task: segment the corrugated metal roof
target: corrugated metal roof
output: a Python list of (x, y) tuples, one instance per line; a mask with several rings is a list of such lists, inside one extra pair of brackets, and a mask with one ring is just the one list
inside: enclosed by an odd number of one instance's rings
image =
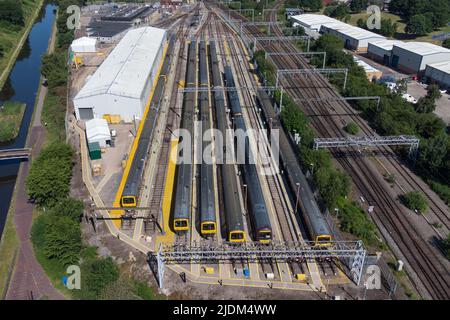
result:
[(397, 44), (395, 46), (403, 49), (423, 56), (428, 55), (440, 53), (449, 53), (450, 55), (450, 50), (443, 47), (426, 42), (405, 42)]
[(290, 18), (293, 19), (310, 26), (319, 24), (319, 30), (321, 25), (333, 23), (340, 22), (339, 20), (329, 17), (325, 15), (313, 14), (303, 14), (299, 15), (295, 15)]
[(434, 63), (426, 65), (428, 66), (443, 72), (449, 74), (450, 76), (450, 61), (446, 61), (444, 62)]
[(361, 28), (352, 26), (344, 23), (336, 23), (338, 24), (331, 25), (327, 25), (326, 27), (337, 31), (347, 36), (357, 40), (360, 40), (372, 38), (387, 39), (383, 36), (375, 33)]
[(387, 51), (391, 51), (394, 45), (400, 44), (403, 43), (403, 42), (399, 40), (394, 40), (384, 39), (382, 40), (370, 41), (369, 44)]
[(139, 99), (146, 84), (146, 82), (152, 70), (152, 66), (157, 54), (165, 39), (166, 30), (150, 27), (145, 27), (128, 31), (127, 33), (76, 96), (75, 99), (107, 93), (112, 95), (125, 96)]
[(104, 119), (95, 118), (85, 122), (86, 128), (86, 133), (88, 141), (89, 141), (93, 138), (99, 136), (106, 137), (110, 137), (110, 133), (107, 121)]

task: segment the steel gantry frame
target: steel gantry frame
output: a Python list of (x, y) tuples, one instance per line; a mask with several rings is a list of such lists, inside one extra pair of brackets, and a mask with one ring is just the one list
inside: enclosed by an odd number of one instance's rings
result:
[(265, 55), (265, 59), (266, 59), (270, 56), (289, 56), (298, 55), (305, 56), (312, 55), (310, 56), (317, 55), (323, 55), (323, 64), (322, 68), (325, 69), (326, 59), (326, 52), (282, 52), (267, 52), (266, 50)]
[[(166, 264), (180, 264), (217, 263), (229, 261), (237, 261), (256, 262), (271, 259), (280, 262), (289, 262), (296, 261), (300, 259), (311, 259), (318, 258), (322, 259), (337, 258), (344, 262), (349, 270), (350, 276), (357, 286), (360, 284), (366, 253), (362, 241), (333, 241), (330, 246), (326, 247), (315, 246), (315, 243), (311, 241), (299, 242), (294, 242), (272, 241), (269, 245), (261, 244), (254, 242), (247, 242), (238, 246), (225, 242), (218, 244), (210, 242), (195, 242), (160, 245), (156, 257), (158, 273), (159, 277), (158, 282), (161, 289), (164, 285), (164, 270)], [(149, 252), (149, 261), (155, 260), (155, 254), (152, 252)]]
[(314, 149), (323, 148), (357, 147), (362, 147), (369, 146), (367, 147), (386, 146), (390, 145), (393, 146), (404, 146), (402, 145), (410, 146), (409, 155), (411, 158), (415, 159), (416, 157), (420, 141), (419, 139), (414, 136), (399, 135), (401, 136), (397, 136), (367, 137), (369, 136), (361, 137), (350, 137), (328, 138), (314, 138)]
[(313, 68), (309, 69), (281, 69), (277, 70), (275, 87), (277, 88), (278, 87), (279, 79), (280, 74), (285, 74), (289, 75), (296, 74), (304, 74), (308, 75), (313, 74), (317, 74), (324, 73), (328, 75), (328, 74), (335, 73), (344, 73), (345, 75), (343, 88), (345, 91), (347, 81), (348, 69), (346, 68), (324, 68), (322, 69)]
[(220, 4), (224, 4), (228, 5), (239, 4), (239, 9), (242, 9), (242, 5), (241, 1), (219, 1)]

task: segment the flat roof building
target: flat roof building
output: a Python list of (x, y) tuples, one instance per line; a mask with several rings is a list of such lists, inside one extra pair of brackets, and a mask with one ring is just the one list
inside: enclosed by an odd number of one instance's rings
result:
[(450, 60), (448, 61), (436, 63), (426, 65), (425, 75), (428, 79), (430, 82), (439, 84), (442, 88), (449, 89), (450, 89)]
[(356, 27), (340, 22), (335, 23), (325, 24), (321, 26), (321, 33), (326, 33), (333, 34), (343, 39), (345, 47), (348, 49), (354, 50), (358, 52), (367, 52), (368, 48), (369, 42), (387, 40), (384, 36), (380, 35), (364, 29)]
[(407, 73), (413, 74), (424, 73), (427, 64), (432, 64), (441, 62), (450, 61), (450, 50), (440, 46), (425, 42), (402, 42), (404, 43), (394, 44), (392, 51), (392, 58), (391, 65), (395, 68), (397, 68)]
[(88, 120), (94, 118), (101, 118), (105, 115), (118, 115), (126, 122), (131, 122), (135, 118), (141, 119), (148, 101), (149, 96), (155, 82), (160, 64), (163, 58), (163, 53), (167, 35), (165, 30), (151, 27), (144, 27), (128, 31), (122, 39), (74, 98), (75, 111), (77, 119)]
[(306, 29), (313, 31), (319, 32), (322, 26), (323, 25), (335, 23), (343, 23), (338, 20), (327, 16), (326, 15), (314, 14), (299, 14), (301, 15), (296, 15), (289, 17), (292, 21), (294, 26), (301, 26)]
[(81, 38), (75, 39), (71, 44), (70, 48), (73, 52), (80, 53), (92, 53), (96, 52), (96, 42), (97, 42), (96, 38), (82, 37)]
[(117, 22), (96, 20), (91, 22), (86, 28), (86, 32), (89, 37), (96, 38), (99, 42), (104, 43), (111, 43), (116, 42), (121, 39), (126, 32), (132, 27), (132, 24), (128, 22)]
[(404, 43), (400, 40), (396, 40), (382, 39), (384, 40), (370, 41), (368, 44), (368, 50), (367, 52), (369, 57), (373, 60), (377, 61), (386, 65), (389, 65), (391, 61), (392, 51), (394, 45)]

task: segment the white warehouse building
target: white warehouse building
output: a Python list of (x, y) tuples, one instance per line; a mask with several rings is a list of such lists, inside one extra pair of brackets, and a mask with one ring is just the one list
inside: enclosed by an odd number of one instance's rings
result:
[(387, 39), (383, 40), (372, 41), (368, 43), (368, 50), (367, 55), (373, 60), (382, 63), (386, 65), (390, 65), (391, 61), (392, 52), (393, 46), (399, 44), (404, 43), (399, 40), (391, 40)]
[(450, 60), (447, 61), (438, 63), (429, 64), (426, 66), (425, 75), (428, 79), (430, 82), (439, 84), (442, 88), (446, 89), (450, 89)]
[(321, 27), (321, 32), (333, 34), (343, 39), (345, 47), (352, 50), (362, 53), (364, 53), (368, 51), (369, 42), (379, 41), (387, 39), (383, 36), (361, 28), (352, 26), (341, 22), (331, 24), (326, 24)]
[(291, 16), (290, 18), (292, 21), (294, 27), (299, 26), (304, 27), (307, 31), (311, 31), (320, 32), (322, 25), (337, 23), (342, 23), (338, 20), (325, 15), (315, 14), (302, 14), (300, 15)]
[(117, 115), (126, 122), (132, 122), (134, 118), (141, 119), (148, 101), (150, 93), (156, 79), (159, 67), (163, 57), (163, 53), (167, 35), (165, 30), (151, 27), (143, 27), (128, 31), (122, 39), (74, 98), (75, 111), (77, 119), (86, 120), (97, 118), (101, 118), (105, 115)]
[(392, 51), (392, 58), (391, 63), (392, 67), (396, 68), (410, 74), (422, 74), (425, 70), (427, 65), (441, 62), (450, 61), (450, 50), (440, 46), (425, 42), (405, 42), (394, 45)]

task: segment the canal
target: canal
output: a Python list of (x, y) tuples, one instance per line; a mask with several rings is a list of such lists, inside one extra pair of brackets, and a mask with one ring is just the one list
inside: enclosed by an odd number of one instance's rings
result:
[[(0, 93), (0, 106), (6, 101), (22, 102), (26, 104), (26, 108), (20, 130), (16, 139), (8, 143), (0, 145), (0, 149), (7, 148), (22, 148), (25, 146), (28, 130), (33, 114), (36, 97), (40, 83), (40, 77), (41, 59), (42, 55), (46, 53), (55, 17), (56, 6), (48, 3), (44, 7), (32, 28), (12, 70), (3, 88)], [(0, 164), (0, 236), (2, 234), (11, 200), (16, 179), (19, 167), (18, 163)]]

